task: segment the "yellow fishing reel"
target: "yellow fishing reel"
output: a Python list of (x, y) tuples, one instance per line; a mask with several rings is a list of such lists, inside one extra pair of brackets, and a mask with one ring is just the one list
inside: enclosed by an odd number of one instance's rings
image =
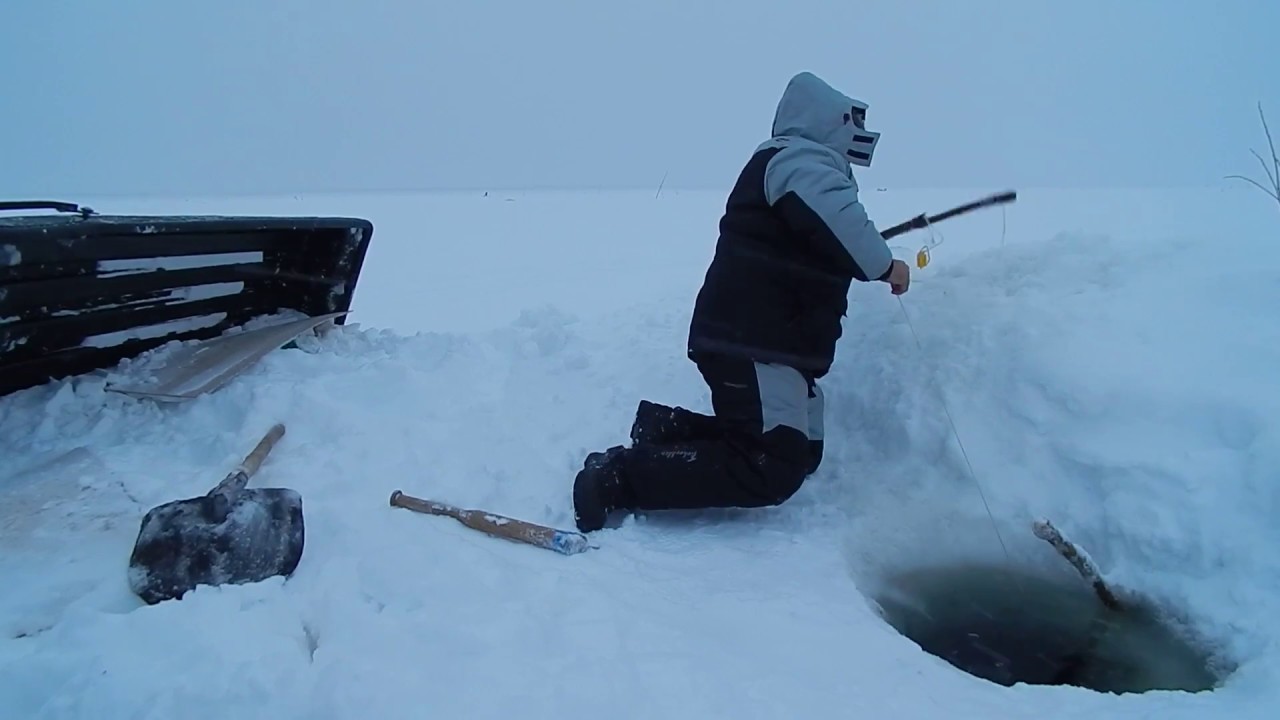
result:
[(915, 259), (917, 269), (923, 269), (928, 265), (931, 259), (931, 250), (941, 244), (943, 239), (933, 228), (933, 226), (929, 226), (930, 237), (921, 248), (916, 252)]

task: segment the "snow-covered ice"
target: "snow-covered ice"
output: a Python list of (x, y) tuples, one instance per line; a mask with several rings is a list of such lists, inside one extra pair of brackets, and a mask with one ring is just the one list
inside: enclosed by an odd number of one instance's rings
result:
[[(900, 303), (882, 284), (854, 286), (836, 367), (826, 382), (828, 452), (823, 467), (786, 506), (762, 510), (647, 515), (592, 535), (598, 549), (570, 557), (487, 537), (450, 520), (389, 507), (392, 490), (571, 529), (570, 483), (586, 452), (623, 442), (640, 398), (709, 410), (709, 398), (683, 347), (691, 302), (713, 248), (722, 192), (505, 193), (88, 202), (101, 212), (340, 214), (371, 218), (375, 232), (348, 325), (269, 356), (220, 391), (174, 407), (108, 392), (97, 375), (0, 398), (0, 718), (300, 718), (519, 717), (1270, 718), (1280, 702), (1280, 399), (1275, 376), (1280, 364), (1280, 217), (1258, 192), (1214, 188), (1182, 191), (1021, 191), (1019, 203), (937, 225), (943, 240)], [(998, 685), (961, 672), (901, 635), (880, 616), (873, 601), (889, 573), (966, 562), (1008, 563), (1046, 573), (1064, 563), (1030, 529), (1045, 516), (1087, 550), (1110, 582), (1184, 618), (1234, 670), (1218, 690), (1116, 695), (1067, 686)], [(289, 428), (250, 486), (296, 488), (305, 501), (307, 549), (292, 579), (197, 590), (181, 600), (147, 607), (127, 591), (126, 561), (146, 508), (209, 490), (275, 421)], [(864, 200), (882, 227), (999, 189), (869, 192)], [(893, 241), (908, 259), (929, 235), (919, 231)]]

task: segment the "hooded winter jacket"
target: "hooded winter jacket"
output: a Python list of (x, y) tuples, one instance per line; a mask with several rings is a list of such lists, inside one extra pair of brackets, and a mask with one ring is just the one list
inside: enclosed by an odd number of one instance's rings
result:
[(789, 365), (815, 378), (825, 375), (833, 362), (851, 282), (885, 279), (891, 266), (892, 254), (860, 202), (850, 163), (869, 165), (879, 135), (860, 128), (857, 118), (868, 106), (842, 94), (809, 72), (796, 74), (786, 86), (776, 110), (771, 139), (758, 146), (740, 174), (728, 198), (720, 224), (717, 245), (694, 308), (688, 342), (690, 353), (712, 352)]

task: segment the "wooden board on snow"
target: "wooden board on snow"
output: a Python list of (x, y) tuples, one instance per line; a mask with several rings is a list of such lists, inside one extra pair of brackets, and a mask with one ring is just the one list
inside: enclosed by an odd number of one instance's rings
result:
[(255, 329), (231, 333), (179, 347), (165, 357), (163, 364), (145, 382), (128, 385), (107, 385), (107, 390), (132, 396), (166, 402), (181, 402), (217, 390), (270, 352), (291, 342), (301, 335), (346, 314), (342, 311), (284, 322)]

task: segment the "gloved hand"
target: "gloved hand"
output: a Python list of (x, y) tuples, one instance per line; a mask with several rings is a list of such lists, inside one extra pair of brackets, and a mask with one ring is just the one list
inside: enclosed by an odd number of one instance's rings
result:
[(891, 268), (882, 281), (890, 283), (893, 295), (900, 295), (907, 292), (910, 282), (910, 273), (909, 266), (903, 261), (898, 259), (894, 259), (891, 264)]

